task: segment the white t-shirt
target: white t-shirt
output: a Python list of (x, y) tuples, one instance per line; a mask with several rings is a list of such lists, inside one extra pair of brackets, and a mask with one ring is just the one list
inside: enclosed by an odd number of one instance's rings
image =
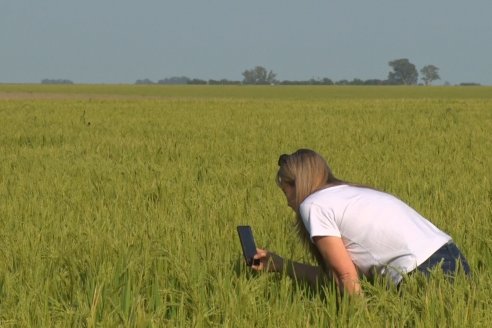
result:
[(373, 272), (389, 277), (396, 285), (402, 278), (402, 273), (410, 272), (427, 259), (442, 246), (452, 238), (440, 230), (404, 202), (389, 194), (369, 188), (359, 187), (348, 185), (339, 185), (317, 191), (306, 198), (300, 205), (300, 215), (311, 238), (318, 236), (332, 236), (341, 237), (344, 244), (354, 263), (361, 273), (367, 276), (371, 276)]

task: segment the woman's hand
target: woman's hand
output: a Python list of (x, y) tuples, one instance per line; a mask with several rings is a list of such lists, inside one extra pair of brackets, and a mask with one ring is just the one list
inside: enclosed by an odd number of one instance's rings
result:
[(278, 272), (283, 270), (283, 258), (274, 253), (270, 252), (266, 250), (257, 248), (257, 252), (253, 259), (260, 261), (258, 265), (253, 264), (252, 267), (253, 270), (257, 271)]
[(263, 249), (257, 249), (257, 253), (253, 258), (260, 261), (257, 265), (253, 264), (252, 269), (256, 271), (275, 272), (285, 273), (291, 278), (297, 281), (306, 281), (314, 289), (318, 288), (326, 281), (327, 277), (321, 266), (314, 266), (306, 264), (294, 262), (289, 260), (284, 260), (283, 258), (276, 254)]

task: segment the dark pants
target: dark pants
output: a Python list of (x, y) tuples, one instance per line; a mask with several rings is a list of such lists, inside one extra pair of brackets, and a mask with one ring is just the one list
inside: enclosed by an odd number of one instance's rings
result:
[(410, 274), (416, 271), (419, 271), (424, 274), (428, 276), (430, 274), (430, 270), (437, 266), (441, 268), (442, 272), (448, 276), (453, 277), (455, 274), (459, 266), (461, 267), (463, 271), (466, 275), (470, 275), (471, 271), (469, 265), (464, 256), (457, 247), (454, 242), (450, 241), (439, 249), (424, 262), (417, 267), (416, 270), (412, 271)]

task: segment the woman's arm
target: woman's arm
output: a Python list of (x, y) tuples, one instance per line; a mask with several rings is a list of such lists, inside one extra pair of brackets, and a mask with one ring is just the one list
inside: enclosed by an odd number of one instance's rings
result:
[(314, 242), (326, 263), (331, 268), (333, 272), (339, 287), (342, 292), (346, 292), (350, 294), (360, 294), (361, 292), (360, 282), (356, 268), (350, 256), (345, 247), (341, 238), (330, 236), (318, 236), (313, 238)]
[(285, 271), (287, 275), (293, 279), (306, 282), (314, 289), (318, 288), (328, 277), (322, 268), (318, 266), (314, 266), (297, 262), (286, 260), (274, 253), (261, 249), (257, 249), (257, 253), (254, 258), (260, 260), (260, 264), (251, 266), (254, 270), (259, 271), (265, 270), (271, 272), (281, 272)]

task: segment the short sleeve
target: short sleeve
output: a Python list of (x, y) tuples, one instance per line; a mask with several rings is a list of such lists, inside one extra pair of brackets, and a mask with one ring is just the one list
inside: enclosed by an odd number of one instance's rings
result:
[(303, 221), (304, 225), (308, 232), (312, 242), (312, 238), (318, 236), (328, 236), (341, 237), (341, 234), (336, 222), (334, 213), (332, 209), (327, 209), (323, 208), (318, 205), (311, 203), (302, 203), (300, 207), (300, 214)]

